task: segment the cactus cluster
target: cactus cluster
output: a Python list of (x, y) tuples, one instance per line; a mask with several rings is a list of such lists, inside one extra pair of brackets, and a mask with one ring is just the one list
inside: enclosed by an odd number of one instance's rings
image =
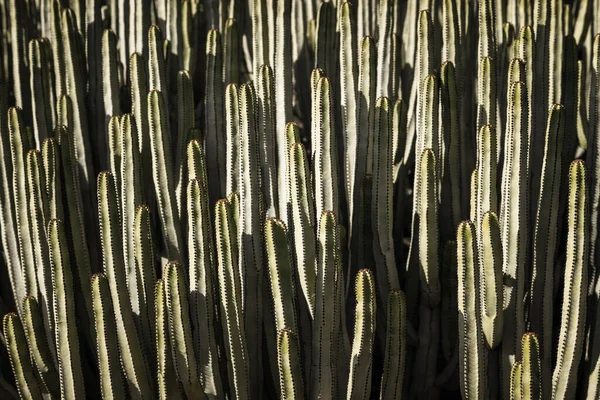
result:
[(600, 398), (600, 0), (329, 0), (0, 0), (0, 399), (343, 399), (549, 399)]

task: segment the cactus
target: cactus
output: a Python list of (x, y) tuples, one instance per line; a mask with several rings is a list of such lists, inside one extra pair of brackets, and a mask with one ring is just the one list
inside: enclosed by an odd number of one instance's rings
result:
[(34, 371), (31, 363), (24, 330), (18, 316), (14, 313), (7, 313), (3, 319), (3, 331), (10, 360), (17, 384), (20, 397), (26, 399), (33, 399), (41, 397), (41, 392), (35, 377)]
[(422, 300), (420, 305), (419, 344), (417, 349), (418, 361), (415, 365), (422, 380), (415, 382), (415, 390), (418, 397), (438, 397), (437, 389), (433, 383), (436, 379), (437, 361), (433, 355), (438, 353), (439, 342), (440, 302), (440, 289), (438, 248), (439, 244), (439, 232), (437, 228), (438, 214), (438, 193), (437, 166), (434, 152), (430, 149), (425, 149), (420, 158), (420, 173), (418, 185), (419, 189), (418, 210), (415, 218), (418, 219), (418, 240), (420, 275), (420, 296)]
[(106, 276), (102, 274), (95, 274), (92, 278), (92, 291), (97, 348), (102, 395), (103, 398), (112, 399), (120, 398), (125, 395), (125, 389), (120, 368), (114, 368), (114, 364), (119, 362), (119, 349), (116, 341), (111, 340), (110, 334), (116, 331), (116, 324), (113, 317), (114, 310), (110, 296), (110, 290), (108, 280)]
[(523, 399), (527, 399), (531, 400), (544, 398), (542, 394), (541, 367), (540, 358), (540, 347), (536, 335), (532, 333), (527, 333), (522, 337), (522, 361), (521, 384)]
[(530, 298), (531, 300), (530, 310), (542, 310), (541, 314), (530, 311), (531, 329), (538, 334), (540, 345), (540, 355), (543, 373), (542, 378), (546, 391), (550, 382), (550, 375), (552, 347), (552, 329), (551, 316), (553, 312), (553, 300), (554, 262), (557, 243), (556, 231), (558, 222), (556, 216), (558, 209), (560, 182), (558, 178), (562, 169), (560, 156), (565, 129), (563, 119), (564, 109), (560, 106), (554, 106), (550, 111), (546, 136), (546, 146), (541, 181), (539, 202), (534, 233), (532, 283)]
[[(528, 159), (527, 114), (525, 85), (521, 82), (511, 84), (508, 104), (508, 127), (505, 139), (505, 161), (502, 177), (502, 205), (500, 209), (500, 220), (503, 256), (503, 271), (510, 281), (504, 284), (504, 328), (502, 353), (504, 373), (508, 375), (510, 371), (511, 365), (518, 353), (518, 340), (525, 332), (525, 320), (523, 300), (526, 271), (527, 244), (528, 238), (527, 192), (523, 188), (527, 185), (528, 169)], [(504, 391), (508, 392), (508, 386), (505, 380)]]
[(290, 174), (289, 178), (290, 184), (291, 208), (293, 218), (292, 222), (293, 226), (295, 258), (302, 291), (312, 318), (314, 318), (315, 307), (316, 257), (315, 230), (316, 224), (313, 208), (313, 197), (311, 177), (309, 172), (306, 152), (302, 143), (296, 143), (290, 147)]
[(502, 247), (500, 235), (500, 229), (498, 219), (495, 213), (488, 211), (482, 217), (480, 232), (480, 252), (481, 258), (478, 272), (481, 291), (481, 313), (482, 327), (486, 344), (489, 349), (495, 349), (502, 341), (503, 326), (504, 322), (502, 309), (503, 305), (502, 278)]
[(135, 210), (133, 234), (134, 270), (134, 277), (130, 275), (136, 282), (138, 291), (137, 293), (139, 305), (139, 323), (141, 335), (150, 354), (154, 354), (154, 346), (153, 342), (155, 333), (154, 326), (151, 322), (154, 308), (154, 287), (156, 278), (155, 273), (155, 256), (154, 252), (150, 219), (151, 215), (149, 207), (145, 205), (140, 205)]
[(387, 291), (399, 288), (399, 283), (394, 250), (394, 244), (392, 235), (393, 207), (393, 194), (392, 147), (392, 141), (390, 125), (391, 119), (390, 101), (385, 97), (381, 97), (377, 102), (375, 112), (375, 124), (373, 148), (373, 175), (374, 183), (372, 189), (372, 198), (374, 203), (371, 214), (374, 230), (373, 251), (375, 258), (380, 294), (383, 302), (387, 301)]
[(498, 198), (496, 186), (497, 178), (497, 164), (496, 133), (493, 125), (483, 125), (480, 129), (477, 139), (478, 143), (477, 166), (477, 189), (475, 194), (476, 200), (475, 221), (482, 221), (483, 217), (486, 212), (498, 212), (497, 202)]
[(338, 316), (337, 304), (332, 290), (334, 286), (338, 253), (337, 250), (338, 246), (337, 223), (334, 213), (329, 211), (322, 214), (320, 219), (318, 240), (319, 248), (317, 266), (316, 302), (315, 315), (313, 324), (312, 357), (313, 362), (311, 378), (312, 397), (336, 397), (336, 376), (334, 360), (335, 356), (336, 328), (335, 320)]
[(205, 107), (205, 146), (207, 150), (207, 162), (209, 169), (215, 172), (210, 182), (210, 192), (211, 204), (224, 195), (224, 189), (225, 177), (220, 176), (225, 173), (225, 144), (222, 139), (224, 106), (223, 102), (222, 71), (222, 58), (221, 37), (218, 31), (211, 30), (207, 36), (206, 51), (206, 76), (205, 80), (206, 84)]
[(441, 263), (442, 269), (440, 275), (441, 285), (441, 328), (441, 343), (442, 353), (445, 360), (449, 360), (455, 356), (458, 345), (458, 294), (456, 241), (447, 241), (444, 247)]
[[(285, 130), (285, 125), (292, 120), (292, 94), (289, 90), (292, 84), (292, 50), (289, 44), (292, 40), (291, 18), (292, 10), (292, 0), (284, 0), (275, 2), (268, 1), (270, 13), (268, 20), (276, 22), (269, 24), (269, 38), (274, 38), (274, 46), (271, 46), (273, 54), (270, 58), (275, 74), (275, 95), (276, 109), (275, 126), (277, 162), (278, 185), (279, 191), (278, 210), (286, 210), (288, 200), (286, 180), (287, 162), (287, 151), (286, 142), (282, 137)], [(281, 219), (286, 223), (287, 215), (280, 215)], [(276, 11), (272, 8), (276, 2)]]
[[(152, 165), (151, 167), (150, 144), (149, 122), (146, 117), (146, 113), (148, 108), (147, 104), (148, 96), (147, 98), (148, 86), (147, 77), (142, 56), (140, 53), (133, 53), (129, 59), (129, 68), (131, 92), (130, 96), (131, 104), (131, 109), (137, 129), (138, 145), (142, 166), (142, 178), (146, 179), (151, 175)], [(151, 197), (149, 194), (153, 194), (153, 189), (151, 185), (146, 185), (144, 193), (149, 202)]]
[(98, 177), (98, 203), (104, 271), (109, 282), (110, 294), (115, 311), (115, 316), (118, 335), (118, 342), (126, 381), (129, 387), (143, 396), (151, 396), (152, 390), (148, 374), (145, 358), (142, 353), (141, 344), (134, 322), (132, 309), (127, 288), (122, 285), (127, 283), (122, 241), (113, 239), (121, 237), (120, 221), (117, 206), (117, 198), (114, 178), (110, 172), (101, 172)]
[(216, 258), (213, 245), (213, 236), (210, 227), (211, 220), (208, 205), (208, 195), (205, 176), (199, 176), (195, 179), (188, 182), (187, 197), (189, 224), (188, 245), (190, 269), (189, 273), (190, 309), (194, 330), (194, 344), (197, 361), (201, 364), (200, 380), (205, 393), (209, 396), (218, 398), (222, 392), (222, 387), (219, 371), (219, 363), (215, 327), (218, 322), (215, 313), (215, 302), (217, 298), (214, 279), (213, 264)]
[[(119, 174), (121, 170), (122, 142), (121, 137), (122, 133), (121, 128), (121, 116), (114, 116), (109, 119), (107, 131), (109, 154), (109, 169), (113, 175), (116, 175), (118, 181), (120, 177)], [(120, 184), (118, 186), (117, 192), (120, 194)]]
[[(82, 194), (79, 188), (79, 176), (77, 172), (77, 164), (73, 157), (73, 144), (71, 134), (64, 126), (56, 131), (56, 136), (60, 149), (60, 154), (62, 177), (64, 192), (62, 197), (67, 199), (63, 204), (67, 206), (71, 247), (76, 265), (74, 272), (74, 277), (79, 288), (79, 293), (83, 294), (84, 307), (77, 307), (77, 317), (83, 326), (89, 325), (92, 332), (92, 309), (90, 292), (91, 268), (90, 254), (88, 248), (84, 225), (83, 204)], [(68, 97), (63, 97), (67, 110), (69, 105)]]
[[(121, 115), (120, 91), (117, 66), (117, 46), (115, 33), (110, 30), (105, 30), (102, 36), (102, 76), (103, 106), (105, 115), (105, 119), (109, 119), (112, 121), (114, 117)], [(113, 143), (110, 139), (111, 138), (110, 131), (111, 127), (108, 123), (109, 135), (109, 145), (114, 144), (120, 145), (119, 141)], [(118, 170), (113, 170), (113, 173), (117, 173)]]
[(138, 144), (138, 133), (133, 114), (124, 114), (121, 119), (121, 169), (114, 175), (120, 177), (120, 202), (123, 243), (123, 250), (127, 268), (127, 280), (133, 312), (138, 315), (142, 314), (140, 303), (139, 287), (137, 273), (135, 266), (135, 239), (134, 235), (136, 211), (143, 199), (143, 188), (141, 174), (142, 167)]
[(362, 269), (358, 272), (355, 285), (357, 304), (354, 329), (354, 336), (350, 366), (350, 373), (348, 385), (348, 393), (347, 397), (351, 399), (358, 398), (365, 398), (369, 396), (371, 384), (372, 365), (371, 361), (372, 357), (375, 328), (376, 306), (374, 290), (375, 286), (372, 271)]
[[(279, 210), (280, 205), (278, 201), (279, 190), (278, 189), (278, 179), (276, 151), (275, 118), (276, 104), (275, 106), (274, 81), (273, 70), (267, 65), (261, 65), (258, 72), (257, 81), (257, 129), (259, 137), (263, 199), (265, 212), (268, 217), (275, 217), (282, 214), (287, 216), (287, 203), (285, 209)], [(278, 140), (286, 140), (286, 138), (278, 138)], [(286, 124), (286, 132), (289, 130)]]
[(148, 111), (151, 151), (153, 156), (152, 171), (157, 201), (157, 205), (160, 207), (161, 225), (163, 229), (163, 236), (168, 258), (175, 260), (181, 259), (181, 245), (180, 227), (176, 201), (172, 165), (170, 134), (167, 113), (168, 107), (161, 92), (154, 90), (148, 94)]
[(167, 304), (170, 344), (173, 353), (172, 358), (176, 374), (179, 381), (182, 385), (187, 396), (190, 397), (202, 390), (198, 375), (195, 354), (192, 344), (191, 322), (189, 318), (189, 306), (186, 294), (184, 273), (180, 265), (176, 262), (170, 262), (166, 265), (164, 273), (166, 298)]
[(238, 24), (236, 20), (232, 18), (228, 18), (225, 24), (223, 36), (224, 70), (223, 82), (227, 84), (232, 83), (239, 83), (240, 69), (240, 59), (239, 61), (240, 50), (238, 28)]
[[(263, 212), (260, 188), (260, 165), (259, 150), (256, 123), (256, 94), (252, 83), (241, 85), (240, 92), (240, 183), (238, 234), (237, 238), (239, 245), (239, 268), (241, 291), (241, 308), (244, 312), (247, 340), (251, 343), (262, 341), (263, 301), (263, 254), (264, 250), (261, 232), (263, 225)], [(260, 394), (260, 382), (262, 355), (256, 347), (248, 347), (248, 353), (250, 364), (250, 382), (253, 395)]]
[(84, 101), (85, 95), (84, 90), (84, 74), (80, 71), (84, 70), (84, 67), (79, 50), (79, 46), (76, 23), (77, 23), (76, 17), (71, 9), (67, 8), (62, 11), (61, 26), (61, 33), (65, 53), (66, 85), (66, 91), (58, 92), (62, 95), (68, 95), (72, 101), (72, 125), (67, 126), (72, 130), (73, 138), (74, 158), (81, 181), (81, 189), (84, 194), (89, 194), (92, 190), (93, 184), (91, 147), (86, 128), (88, 123), (87, 114)]
[(5, 317), (0, 346), (0, 398), (185, 398), (288, 399), (321, 398), (381, 399), (500, 398), (528, 399), (598, 397), (600, 382), (600, 283), (599, 256), (600, 30), (598, 1), (453, 0), (431, 1), (158, 0), (36, 1), (0, 0), (0, 317)]
[(299, 352), (299, 345), (298, 340), (294, 332), (288, 329), (284, 329), (279, 331), (277, 338), (278, 358), (281, 398), (288, 400), (300, 399), (305, 398), (300, 357)]
[(42, 320), (42, 313), (34, 297), (27, 297), (24, 302), (23, 309), (23, 317), (25, 332), (27, 339), (27, 345), (30, 350), (32, 362), (36, 369), (39, 375), (43, 392), (47, 393), (51, 396), (58, 397), (60, 393), (59, 375), (55, 367), (56, 357), (53, 340), (49, 344), (46, 340), (46, 332)]
[[(600, 36), (597, 34), (594, 40), (593, 77), (594, 86), (590, 95), (590, 105), (596, 105), (591, 109), (595, 115), (594, 119), (590, 121), (590, 125), (595, 129), (594, 134), (596, 139), (599, 137), (597, 132), (600, 132)], [(597, 327), (598, 319), (597, 313), (593, 325), (592, 331), (594, 335), (592, 339), (593, 343), (593, 347), (591, 355), (590, 370), (588, 385), (588, 396), (595, 396), (600, 388), (600, 350), (599, 343), (597, 336), (600, 332)], [(597, 239), (593, 240), (594, 222), (589, 225), (592, 233), (590, 245), (590, 259), (596, 260)], [(593, 211), (595, 208), (596, 202), (600, 200), (598, 196), (597, 184), (594, 180), (591, 191), (591, 199), (590, 204)], [(598, 282), (594, 288), (594, 293), (599, 293), (600, 288)], [(596, 169), (597, 162), (591, 162), (592, 169)], [(599, 153), (595, 150), (590, 154), (594, 157)], [(598, 142), (596, 140), (593, 145), (597, 146)], [(596, 307), (596, 314), (600, 309)]]
[(156, 374), (158, 390), (158, 397), (162, 400), (173, 398), (181, 398), (178, 384), (173, 365), (172, 354), (169, 347), (168, 314), (166, 300), (165, 286), (164, 281), (161, 279), (156, 282), (154, 290), (154, 301), (156, 309), (155, 313), (156, 337), (157, 369)]
[(458, 286), (459, 332), (460, 372), (461, 378), (460, 385), (463, 398), (478, 398), (482, 396), (485, 383), (482, 333), (479, 312), (480, 302), (476, 292), (478, 284), (477, 273), (477, 263), (478, 255), (476, 247), (475, 227), (472, 222), (464, 221), (459, 226), (457, 234)]
[(193, 134), (195, 120), (193, 90), (193, 84), (189, 73), (185, 69), (177, 74), (177, 95), (178, 122), (177, 126), (178, 130), (175, 152), (176, 197), (178, 214), (183, 226), (185, 222), (185, 190), (186, 186), (185, 182), (185, 164), (186, 146)]
[(460, 175), (461, 163), (461, 140), (458, 123), (458, 102), (456, 68), (451, 62), (445, 62), (442, 66), (440, 76), (440, 104), (442, 116), (442, 120), (447, 122), (441, 126), (442, 131), (440, 139), (443, 143), (444, 148), (442, 164), (440, 165), (442, 186), (440, 196), (442, 202), (451, 202), (451, 206), (440, 208), (441, 218), (451, 218), (452, 223), (445, 227), (441, 227), (443, 238), (454, 238), (454, 229), (459, 223), (461, 219), (461, 179)]
[(275, 325), (277, 332), (281, 332), (286, 329), (291, 329), (293, 332), (298, 330), (296, 311), (295, 298), (295, 291), (287, 230), (285, 226), (281, 221), (274, 219), (268, 219), (265, 223), (265, 245), (269, 269), (269, 278), (273, 300), (273, 304), (275, 319)]
[(357, 92), (358, 79), (357, 46), (356, 21), (356, 12), (352, 3), (344, 2), (340, 7), (340, 13), (341, 17), (340, 26), (340, 69), (342, 72), (340, 77), (342, 86), (340, 102), (344, 116), (343, 122), (345, 142), (344, 148), (346, 156), (344, 166), (344, 175), (347, 188), (346, 197), (349, 209), (348, 213), (350, 217), (348, 225), (351, 231), (354, 201), (354, 192), (358, 137), (357, 124), (357, 109), (358, 105)]
[(552, 396), (556, 398), (566, 398), (573, 397), (576, 390), (576, 379), (579, 362), (582, 353), (587, 294), (589, 251), (588, 237), (589, 221), (586, 217), (588, 212), (588, 202), (586, 169), (583, 161), (575, 160), (569, 168), (569, 195), (568, 228), (565, 274), (565, 284), (563, 294), (564, 301), (561, 313), (561, 324), (558, 347), (558, 357), (552, 379)]
[(228, 84), (225, 90), (225, 107), (226, 129), (226, 164), (227, 166), (226, 170), (227, 174), (226, 179), (226, 192), (231, 193), (239, 190), (239, 170), (240, 166), (239, 151), (240, 140), (239, 135), (239, 87), (235, 84)]
[(313, 126), (316, 141), (313, 153), (313, 164), (314, 188), (316, 208), (316, 215), (319, 216), (325, 211), (331, 211), (337, 216), (339, 215), (338, 172), (336, 127), (334, 126), (333, 101), (332, 93), (334, 89), (331, 81), (326, 77), (320, 77), (316, 83), (315, 103), (313, 119), (314, 121)]
[(402, 397), (404, 374), (405, 376), (406, 350), (406, 307), (404, 294), (399, 290), (394, 290), (389, 293), (387, 307), (387, 332), (385, 350), (385, 357), (383, 367), (383, 372), (380, 395), (380, 399), (397, 399)]
[(41, 153), (36, 150), (30, 150), (27, 154), (26, 158), (27, 180), (27, 189), (30, 195), (29, 207), (31, 230), (31, 235), (35, 257), (35, 263), (37, 267), (36, 276), (42, 305), (43, 321), (46, 331), (50, 333), (54, 333), (54, 318), (51, 305), (52, 301), (52, 288), (51, 273), (49, 261), (49, 254), (47, 246), (46, 227), (49, 220), (48, 215), (46, 192), (44, 186), (45, 178), (43, 174)]
[(522, 362), (518, 361), (513, 364), (511, 368), (510, 379), (510, 391), (509, 398), (512, 400), (522, 400), (522, 371), (523, 367)]
[(77, 333), (77, 323), (75, 319), (75, 302), (72, 278), (64, 224), (60, 221), (51, 219), (48, 228), (48, 240), (51, 256), (54, 309), (56, 325), (55, 330), (56, 346), (60, 380), (60, 389), (61, 397), (86, 397), (81, 365), (81, 357), (79, 351), (79, 341)]
[(223, 199), (217, 203), (215, 211), (215, 223), (217, 239), (218, 277), (220, 291), (222, 314), (223, 329), (226, 335), (226, 347), (228, 358), (232, 360), (227, 366), (231, 377), (230, 386), (231, 392), (236, 394), (236, 398), (247, 398), (249, 394), (249, 369), (247, 357), (247, 347), (244, 328), (245, 324), (241, 316), (242, 306), (238, 268), (238, 245), (235, 236), (233, 215), (230, 201)]
[(31, 97), (34, 133), (36, 141), (36, 147), (40, 148), (43, 141), (50, 136), (55, 116), (54, 108), (56, 105), (54, 98), (53, 88), (51, 87), (50, 76), (51, 71), (47, 67), (49, 61), (47, 48), (48, 42), (43, 39), (33, 39), (29, 42), (28, 51), (29, 72), (31, 85)]
[(30, 221), (30, 214), (28, 208), (30, 194), (27, 188), (27, 184), (26, 163), (25, 158), (27, 153), (31, 147), (27, 133), (23, 123), (21, 110), (14, 108), (10, 108), (8, 117), (9, 139), (12, 157), (12, 162), (13, 178), (12, 176), (14, 199), (16, 214), (17, 233), (19, 240), (19, 249), (21, 262), (21, 266), (25, 280), (27, 293), (33, 296), (37, 295), (38, 289), (36, 275), (36, 261), (34, 257), (33, 241), (32, 237)]

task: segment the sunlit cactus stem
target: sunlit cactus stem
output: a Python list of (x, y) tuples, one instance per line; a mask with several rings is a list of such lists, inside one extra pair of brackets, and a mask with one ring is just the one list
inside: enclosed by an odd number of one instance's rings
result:
[(463, 398), (480, 398), (483, 394), (485, 383), (483, 347), (480, 318), (477, 311), (480, 307), (477, 292), (478, 283), (477, 274), (477, 257), (475, 230), (473, 223), (466, 221), (460, 224), (458, 229), (457, 238), (458, 277), (459, 295), (458, 299), (459, 317), (459, 365), (461, 377), (460, 385)]
[(559, 353), (552, 379), (552, 398), (572, 398), (575, 394), (577, 385), (576, 380), (579, 363), (583, 348), (584, 336), (584, 322), (586, 314), (589, 252), (588, 237), (589, 233), (588, 204), (587, 173), (585, 163), (579, 159), (571, 164), (569, 171), (569, 198), (567, 243), (565, 275), (565, 284), (563, 292), (564, 300), (561, 315), (561, 326), (558, 345)]
[(373, 275), (370, 270), (363, 269), (358, 272), (355, 283), (355, 287), (357, 304), (354, 327), (354, 337), (352, 347), (352, 351), (347, 396), (348, 399), (362, 398), (368, 397), (370, 392), (372, 371), (372, 361), (373, 344), (375, 336), (376, 304), (376, 296), (374, 292), (375, 284)]

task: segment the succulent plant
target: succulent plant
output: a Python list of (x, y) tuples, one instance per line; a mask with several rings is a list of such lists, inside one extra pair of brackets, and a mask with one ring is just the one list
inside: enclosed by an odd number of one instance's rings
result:
[(321, 0), (0, 0), (0, 317), (0, 399), (154, 399), (379, 399), (504, 398), (527, 400), (600, 397), (600, 4), (597, 0), (362, 1)]

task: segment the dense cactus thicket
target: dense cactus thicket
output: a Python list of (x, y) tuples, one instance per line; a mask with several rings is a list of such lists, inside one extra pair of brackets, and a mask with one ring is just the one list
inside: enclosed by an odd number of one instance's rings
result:
[(279, 0), (0, 0), (0, 383), (1, 399), (451, 399), (600, 399), (600, 0)]

